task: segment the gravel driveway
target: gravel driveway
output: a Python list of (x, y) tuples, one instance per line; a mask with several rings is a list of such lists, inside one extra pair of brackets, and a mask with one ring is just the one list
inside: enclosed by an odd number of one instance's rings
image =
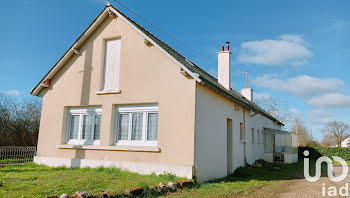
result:
[[(327, 196), (328, 190), (327, 192), (328, 187), (333, 186), (337, 187), (337, 191), (341, 187), (348, 183), (350, 184), (350, 174), (344, 181), (337, 183), (333, 182), (326, 177), (321, 177), (318, 181), (313, 183), (309, 182), (305, 179), (298, 179), (286, 180), (280, 181), (275, 184), (266, 186), (254, 192), (249, 196), (240, 196), (243, 197), (276, 198), (304, 198), (331, 197)], [(334, 174), (337, 175), (342, 172), (342, 166), (334, 166)], [(326, 189), (326, 196), (322, 196), (322, 184), (325, 183)], [(331, 196), (334, 197), (342, 197), (338, 195), (339, 196)], [(348, 197), (350, 196), (350, 189)]]

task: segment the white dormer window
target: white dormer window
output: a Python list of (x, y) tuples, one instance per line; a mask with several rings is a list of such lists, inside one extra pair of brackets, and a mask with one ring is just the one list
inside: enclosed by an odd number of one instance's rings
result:
[(119, 69), (120, 63), (121, 39), (113, 39), (111, 40), (106, 40), (105, 43), (105, 52), (104, 69), (103, 90), (105, 92), (118, 92), (119, 90), (119, 75), (120, 67)]
[(100, 132), (101, 128), (102, 108), (71, 108), (68, 115), (67, 134), (67, 144), (78, 144), (83, 145), (96, 144), (100, 144)]

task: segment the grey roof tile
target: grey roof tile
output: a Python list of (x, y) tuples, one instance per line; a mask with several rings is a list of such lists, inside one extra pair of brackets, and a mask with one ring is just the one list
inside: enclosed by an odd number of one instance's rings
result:
[(257, 113), (261, 114), (278, 123), (282, 125), (284, 124), (282, 123), (270, 114), (254, 103), (244, 98), (240, 93), (235, 90), (228, 90), (218, 83), (218, 80), (202, 69), (197, 65), (172, 48), (164, 42), (144, 28), (137, 23), (119, 10), (116, 7), (112, 6), (117, 12), (124, 16), (127, 20), (133, 24), (141, 31), (150, 38), (156, 43), (163, 49), (193, 73), (197, 73), (203, 84), (209, 87), (217, 92), (222, 95), (232, 100), (240, 105), (253, 111)]

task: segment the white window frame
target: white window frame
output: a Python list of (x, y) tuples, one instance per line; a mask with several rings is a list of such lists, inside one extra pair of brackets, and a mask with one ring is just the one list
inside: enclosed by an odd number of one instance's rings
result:
[[(91, 107), (87, 108), (70, 108), (68, 114), (67, 119), (67, 123), (66, 142), (68, 144), (89, 145), (96, 145), (100, 144), (100, 140), (94, 140), (93, 138), (95, 134), (94, 130), (96, 115), (101, 115), (102, 117), (102, 108), (94, 108)], [(92, 121), (91, 125), (92, 125), (90, 133), (90, 138), (88, 139), (82, 139), (83, 119), (84, 115), (88, 115), (92, 116)], [(78, 115), (79, 117), (78, 138), (76, 139), (70, 139), (71, 127), (72, 122), (71, 124), (72, 119), (71, 119), (73, 115)]]
[[(120, 106), (116, 108), (115, 130), (115, 141), (117, 146), (157, 146), (159, 130), (159, 110), (158, 105), (129, 105), (125, 106)], [(140, 140), (131, 140), (132, 126), (132, 113), (141, 113), (143, 114), (142, 133), (142, 139)], [(148, 118), (148, 114), (150, 113), (158, 113), (158, 121), (157, 140), (153, 141), (147, 140)], [(120, 114), (129, 114), (129, 123), (128, 136), (128, 140), (118, 140), (119, 132), (119, 122)]]

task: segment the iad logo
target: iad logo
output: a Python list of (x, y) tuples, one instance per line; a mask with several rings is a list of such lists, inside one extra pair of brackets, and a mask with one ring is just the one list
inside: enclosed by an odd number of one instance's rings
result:
[[(317, 159), (316, 164), (316, 173), (314, 177), (311, 177), (309, 171), (309, 158), (304, 158), (304, 177), (310, 182), (316, 182), (321, 176), (321, 164), (322, 162), (326, 162), (327, 164), (327, 171), (329, 179), (333, 181), (334, 182), (339, 182), (345, 179), (348, 174), (348, 166), (345, 160), (339, 157), (333, 156), (332, 155), (333, 160), (339, 162), (342, 166), (343, 170), (342, 174), (336, 177), (333, 174), (333, 164), (331, 159), (327, 157), (324, 156)], [(305, 157), (309, 156), (309, 151), (307, 150), (306, 149), (303, 153)]]

